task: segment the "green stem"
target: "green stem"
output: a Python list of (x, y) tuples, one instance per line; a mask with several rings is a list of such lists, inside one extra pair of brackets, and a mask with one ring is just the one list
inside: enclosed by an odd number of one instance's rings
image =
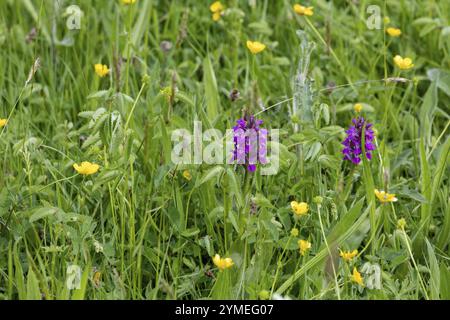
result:
[[(366, 129), (364, 124), (361, 136), (361, 146), (362, 152), (361, 156), (363, 164), (363, 178), (364, 184), (366, 188), (366, 199), (370, 209), (369, 214), (371, 233), (370, 242), (375, 239), (377, 229), (376, 212), (375, 208), (376, 204), (374, 191), (375, 189), (373, 177), (370, 165), (366, 157), (365, 138), (365, 131)], [(372, 249), (372, 253), (374, 252), (374, 248), (373, 243), (371, 247)]]
[(409, 243), (408, 237), (404, 228), (400, 229), (402, 230), (405, 241), (406, 246), (411, 259), (418, 276), (419, 280), (421, 286), (426, 299), (427, 300), (429, 300), (429, 298), (422, 278), (420, 274), (420, 272), (415, 260), (410, 246)]
[(137, 97), (135, 100), (129, 115), (126, 122), (124, 132), (125, 130), (125, 133), (128, 128), (129, 123), (133, 114), (138, 101), (139, 101), (139, 99), (142, 94), (146, 84), (145, 85), (145, 81), (142, 85)]

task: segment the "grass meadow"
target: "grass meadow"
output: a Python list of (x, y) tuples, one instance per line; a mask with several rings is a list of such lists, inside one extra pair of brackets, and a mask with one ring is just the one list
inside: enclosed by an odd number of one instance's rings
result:
[[(0, 299), (172, 299), (352, 299), (415, 300), (450, 299), (450, 186), (449, 182), (450, 70), (450, 1), (352, 0), (294, 2), (285, 0), (164, 1), (160, 0), (4, 0), (0, 2)], [(279, 150), (279, 167), (275, 175), (261, 175), (262, 162), (252, 171), (244, 164), (208, 163), (174, 164), (172, 131), (183, 128), (193, 133), (195, 120), (201, 122), (203, 131), (213, 128), (223, 133), (251, 116), (263, 121), (260, 127), (279, 130), (279, 142), (271, 139), (266, 147)], [(351, 158), (345, 159), (346, 138), (350, 139)]]

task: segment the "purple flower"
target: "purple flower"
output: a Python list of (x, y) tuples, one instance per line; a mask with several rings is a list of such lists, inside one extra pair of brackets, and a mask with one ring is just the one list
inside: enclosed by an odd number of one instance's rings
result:
[(233, 160), (237, 160), (237, 164), (247, 164), (247, 169), (253, 173), (256, 169), (256, 165), (258, 162), (262, 164), (267, 163), (267, 138), (268, 130), (259, 127), (264, 121), (255, 119), (254, 116), (247, 116), (236, 121), (237, 125), (233, 127), (234, 135), (234, 141)]
[(365, 125), (365, 144), (366, 158), (371, 161), (372, 155), (371, 151), (375, 150), (375, 146), (373, 142), (374, 138), (374, 133), (372, 129), (372, 124), (368, 122), (362, 117), (358, 117), (352, 120), (353, 125), (346, 132), (347, 136), (343, 143), (344, 147), (342, 151), (345, 160), (351, 161), (355, 164), (359, 164), (361, 162), (362, 146), (362, 132)]

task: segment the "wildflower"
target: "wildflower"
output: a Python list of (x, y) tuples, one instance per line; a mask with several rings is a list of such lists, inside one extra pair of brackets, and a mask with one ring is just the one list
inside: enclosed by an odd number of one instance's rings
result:
[(398, 37), (402, 34), (401, 30), (397, 28), (390, 27), (386, 29), (386, 31), (390, 36), (394, 37)]
[(217, 22), (218, 21), (219, 21), (221, 17), (221, 13), (219, 12), (215, 12), (217, 13), (213, 13), (212, 16), (213, 21)]
[(266, 47), (267, 46), (257, 41), (252, 41), (248, 40), (246, 44), (247, 44), (247, 48), (249, 49), (252, 54), (257, 54), (263, 51)]
[(96, 74), (100, 77), (103, 77), (107, 75), (110, 71), (107, 65), (97, 64), (94, 65)]
[(26, 42), (29, 44), (35, 40), (37, 36), (38, 33), (36, 28), (34, 26), (27, 35), (26, 38)]
[(135, 0), (121, 0), (122, 4), (129, 5), (129, 4), (133, 4), (137, 1)]
[(104, 249), (102, 244), (96, 240), (95, 239), (93, 243), (96, 254), (97, 253), (103, 253), (103, 251)]
[(292, 228), (290, 232), (291, 236), (296, 237), (299, 235), (299, 230), (296, 228)]
[(313, 7), (306, 7), (299, 4), (295, 4), (293, 7), (294, 11), (299, 15), (312, 16), (313, 14)]
[(353, 272), (351, 277), (351, 281), (352, 281), (360, 285), (360, 286), (364, 286), (364, 284), (363, 279), (361, 275), (358, 271), (356, 267), (354, 267)]
[(371, 151), (375, 150), (375, 146), (373, 142), (374, 138), (374, 133), (372, 129), (372, 124), (368, 122), (362, 117), (358, 117), (352, 120), (353, 125), (346, 132), (347, 136), (343, 143), (344, 147), (342, 152), (344, 156), (344, 160), (348, 160), (353, 162), (355, 164), (359, 164), (361, 160), (362, 148), (362, 131), (365, 126), (365, 149), (366, 153), (365, 155), (368, 160), (371, 160), (372, 156)]
[(245, 116), (244, 118), (236, 121), (237, 125), (233, 127), (234, 135), (234, 141), (233, 160), (238, 160), (238, 163), (248, 163), (247, 169), (251, 172), (255, 172), (257, 162), (263, 164), (267, 163), (266, 155), (267, 153), (267, 136), (268, 130), (259, 127), (264, 121), (255, 119), (254, 116)]
[(5, 125), (6, 127), (7, 121), (8, 123), (7, 119), (0, 119), (0, 128), (4, 127)]
[(399, 68), (403, 70), (407, 70), (413, 67), (414, 65), (412, 62), (411, 58), (405, 57), (407, 58), (403, 58), (399, 55), (396, 55), (394, 58), (394, 62)]
[(385, 16), (383, 19), (384, 24), (386, 24), (386, 25), (390, 23), (391, 20), (390, 19), (388, 16)]
[(173, 88), (170, 86), (166, 86), (168, 87), (165, 87), (160, 90), (160, 94), (164, 96), (166, 98), (167, 102), (171, 102), (169, 101), (173, 98), (171, 97), (175, 97), (176, 93), (178, 92), (177, 88)]
[(333, 81), (329, 81), (328, 83), (327, 81), (326, 88), (326, 92), (328, 95), (332, 93), (333, 93), (333, 92), (336, 88), (337, 84)]
[(360, 113), (362, 111), (363, 107), (361, 103), (356, 103), (354, 106), (354, 110), (356, 113)]
[(321, 205), (323, 201), (323, 197), (321, 196), (316, 196), (313, 198), (313, 202), (317, 204), (317, 205)]
[(182, 174), (185, 179), (189, 181), (193, 178), (192, 177), (191, 173), (187, 170), (184, 170)]
[(344, 261), (348, 262), (352, 260), (358, 253), (358, 250), (354, 249), (356, 250), (350, 251), (340, 251), (340, 255)]
[(212, 17), (213, 21), (219, 21), (224, 10), (224, 7), (219, 0), (210, 5), (210, 10), (212, 13)]
[(94, 174), (99, 170), (100, 166), (97, 164), (84, 161), (79, 165), (75, 163), (73, 166), (74, 168), (79, 174), (84, 175), (90, 175)]
[(398, 200), (395, 196), (395, 194), (391, 194), (387, 193), (384, 191), (380, 191), (377, 189), (374, 190), (376, 196), (382, 203), (391, 202), (395, 202)]
[(217, 1), (213, 3), (210, 6), (210, 11), (214, 13), (217, 12), (223, 11), (224, 9), (224, 7), (220, 1)]
[(164, 53), (168, 53), (173, 47), (173, 43), (169, 41), (165, 40), (160, 43), (160, 48)]
[(141, 79), (142, 83), (146, 85), (149, 85), (151, 80), (151, 79), (150, 75), (146, 74), (144, 74)]
[(254, 199), (255, 198), (251, 199), (250, 205), (250, 209), (249, 211), (250, 215), (256, 215), (258, 211), (258, 206), (256, 202), (255, 203)]
[(402, 218), (398, 220), (397, 223), (397, 228), (403, 230), (404, 230), (404, 229), (406, 226), (406, 220), (403, 218)]
[(298, 245), (300, 254), (303, 256), (304, 256), (311, 247), (311, 243), (309, 241), (300, 239), (302, 240), (298, 240)]
[(227, 269), (231, 268), (234, 264), (234, 263), (231, 258), (221, 258), (220, 255), (216, 254), (213, 258), (213, 263), (221, 270)]
[(240, 96), (240, 92), (236, 89), (234, 89), (230, 92), (229, 97), (232, 102), (236, 101)]
[(300, 202), (292, 201), (291, 203), (291, 207), (294, 212), (297, 216), (302, 216), (307, 214), (309, 209), (308, 206), (308, 204), (304, 202)]

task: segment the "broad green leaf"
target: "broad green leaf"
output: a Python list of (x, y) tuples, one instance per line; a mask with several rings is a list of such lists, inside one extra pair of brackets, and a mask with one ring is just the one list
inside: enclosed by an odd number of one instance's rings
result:
[(35, 222), (46, 217), (55, 215), (60, 209), (59, 208), (51, 207), (42, 207), (44, 208), (37, 209), (31, 216), (29, 220), (31, 224), (32, 223)]
[(227, 173), (229, 181), (229, 185), (236, 198), (237, 203), (239, 207), (243, 207), (244, 204), (242, 194), (242, 190), (239, 186), (236, 175), (235, 171), (230, 168), (227, 168)]
[(429, 239), (424, 239), (426, 240), (428, 255), (430, 266), (429, 265), (430, 271), (430, 289), (431, 295), (430, 293), (430, 298), (434, 300), (438, 300), (440, 297), (439, 293), (440, 287), (440, 272), (438, 262), (432, 246), (428, 240)]
[(196, 185), (197, 188), (206, 182), (214, 178), (218, 178), (223, 172), (225, 169), (221, 166), (215, 166), (207, 171), (200, 180), (196, 180), (199, 181)]
[(31, 267), (28, 272), (27, 279), (27, 292), (26, 299), (29, 300), (41, 300), (42, 298), (39, 286), (39, 282), (35, 274), (32, 269)]
[(206, 105), (207, 115), (210, 121), (213, 122), (218, 115), (220, 104), (219, 99), (218, 89), (217, 85), (216, 78), (209, 55), (203, 60), (203, 82), (205, 90)]

